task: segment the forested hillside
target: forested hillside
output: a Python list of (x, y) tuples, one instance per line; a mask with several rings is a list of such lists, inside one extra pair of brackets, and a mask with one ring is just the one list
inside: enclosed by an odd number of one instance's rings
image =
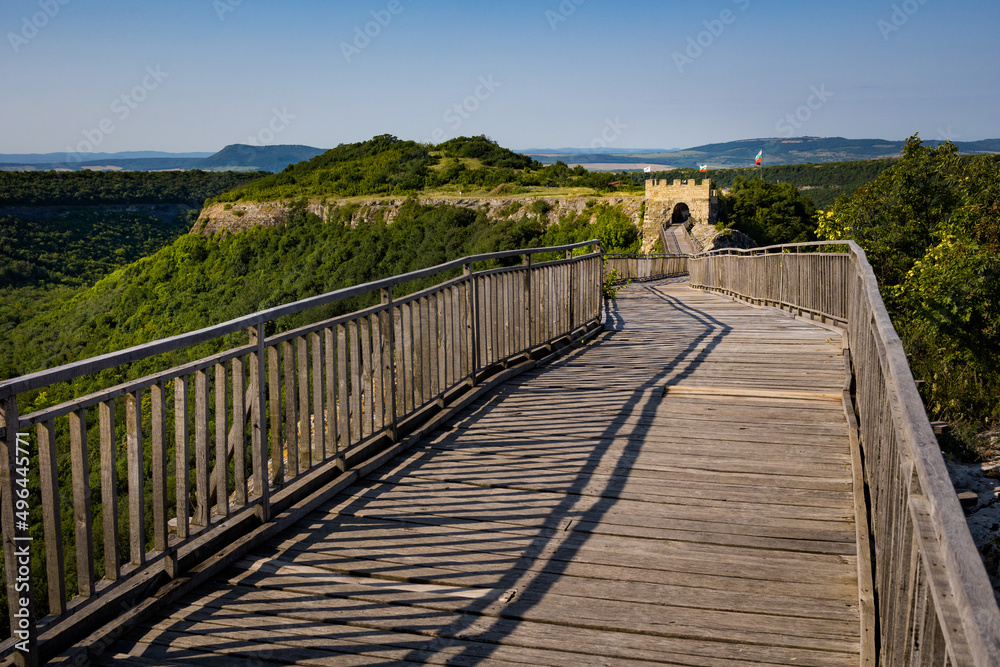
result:
[[(530, 187), (581, 187), (596, 190), (607, 190), (610, 184), (621, 179), (618, 175), (607, 173), (591, 173), (582, 168), (571, 169), (562, 162), (546, 167), (531, 159), (501, 147), (485, 137), (461, 137), (434, 147), (398, 139), (390, 135), (382, 135), (365, 142), (341, 145), (305, 162), (290, 166), (281, 173), (269, 176), (216, 197), (215, 202), (286, 200), (301, 197), (316, 199), (383, 195), (404, 196), (421, 192), (427, 193), (444, 189), (486, 192), (498, 188), (506, 188), (503, 193), (510, 194)], [(641, 189), (641, 178), (628, 178), (629, 184)]]
[(992, 157), (961, 158), (952, 144), (929, 148), (914, 137), (907, 144), (901, 160), (850, 198), (842, 198), (819, 220), (819, 235), (831, 239), (854, 239), (864, 248), (878, 278), (885, 302), (911, 359), (915, 378), (925, 381), (920, 389), (931, 417), (952, 423), (952, 444), (979, 458), (1000, 454), (1000, 164)]

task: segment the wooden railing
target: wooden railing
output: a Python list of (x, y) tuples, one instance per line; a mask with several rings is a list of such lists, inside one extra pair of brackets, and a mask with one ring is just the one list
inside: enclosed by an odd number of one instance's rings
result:
[(605, 255), (605, 274), (610, 275), (617, 275), (617, 279), (621, 281), (646, 280), (675, 275), (682, 275), (688, 273), (687, 255), (673, 254), (652, 254), (648, 255), (632, 254), (610, 253)]
[[(470, 256), (428, 269), (341, 290), (249, 315), (215, 326), (0, 383), (0, 465), (4, 570), (13, 638), (5, 643), (3, 654), (25, 664), (48, 660), (76, 640), (134, 607), (141, 600), (316, 489), (321, 482), (397, 442), (424, 419), (485, 378), (524, 357), (544, 355), (557, 340), (596, 330), (601, 308), (602, 256), (597, 241), (567, 246)], [(17, 410), (21, 394), (242, 333), (248, 342), (223, 352), (24, 415)], [(381, 295), (380, 305), (268, 336), (280, 318), (374, 292)], [(31, 538), (21, 509), (41, 505), (44, 528), (44, 576), (18, 557)], [(50, 616), (35, 624), (29, 596), (17, 584), (27, 578), (46, 579)], [(393, 288), (461, 270), (463, 274), (413, 294), (398, 295)], [(475, 271), (473, 264), (524, 256), (523, 265)], [(40, 493), (18, 494), (17, 480), (37, 473)], [(22, 453), (36, 446), (39, 470), (28, 471)], [(566, 258), (533, 264), (536, 254), (556, 252)], [(73, 526), (64, 545), (63, 512), (72, 512)], [(573, 258), (573, 250), (589, 247), (593, 252)], [(68, 459), (68, 472), (56, 465)]]
[(874, 553), (874, 581), (877, 598), (879, 660), (881, 665), (1000, 665), (1000, 614), (983, 563), (972, 539), (909, 368), (904, 351), (881, 298), (877, 281), (862, 249), (852, 241), (770, 247), (751, 251), (723, 250), (690, 258), (691, 286), (731, 295), (756, 303), (773, 305), (836, 323), (848, 331), (850, 361), (854, 377), (854, 407), (857, 413), (858, 435), (864, 456), (864, 479), (870, 495), (869, 521)]

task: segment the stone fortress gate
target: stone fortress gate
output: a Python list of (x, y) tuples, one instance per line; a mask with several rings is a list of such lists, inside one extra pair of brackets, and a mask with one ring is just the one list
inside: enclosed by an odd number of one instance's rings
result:
[(688, 229), (696, 223), (716, 224), (719, 208), (717, 190), (713, 189), (710, 179), (699, 181), (665, 180), (651, 179), (645, 182), (645, 200), (646, 204), (643, 228), (643, 252), (650, 252), (660, 236), (661, 229), (673, 225), (684, 224)]

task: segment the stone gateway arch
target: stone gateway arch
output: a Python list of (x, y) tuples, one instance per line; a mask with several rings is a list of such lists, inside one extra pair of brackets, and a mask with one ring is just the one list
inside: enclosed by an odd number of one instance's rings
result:
[(643, 251), (648, 252), (652, 250), (663, 229), (675, 225), (683, 225), (688, 228), (697, 223), (716, 224), (719, 208), (717, 190), (713, 189), (710, 180), (697, 181), (667, 180), (652, 179), (645, 182), (645, 198), (646, 204), (643, 228)]

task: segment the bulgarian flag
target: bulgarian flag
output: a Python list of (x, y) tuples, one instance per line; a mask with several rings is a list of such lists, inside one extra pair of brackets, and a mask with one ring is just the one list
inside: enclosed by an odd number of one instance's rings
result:
[(700, 165), (699, 170), (700, 168), (700, 172), (707, 172), (708, 170), (708, 165)]
[(756, 165), (760, 165), (762, 164), (763, 156), (763, 151), (761, 150), (756, 157), (755, 163)]

